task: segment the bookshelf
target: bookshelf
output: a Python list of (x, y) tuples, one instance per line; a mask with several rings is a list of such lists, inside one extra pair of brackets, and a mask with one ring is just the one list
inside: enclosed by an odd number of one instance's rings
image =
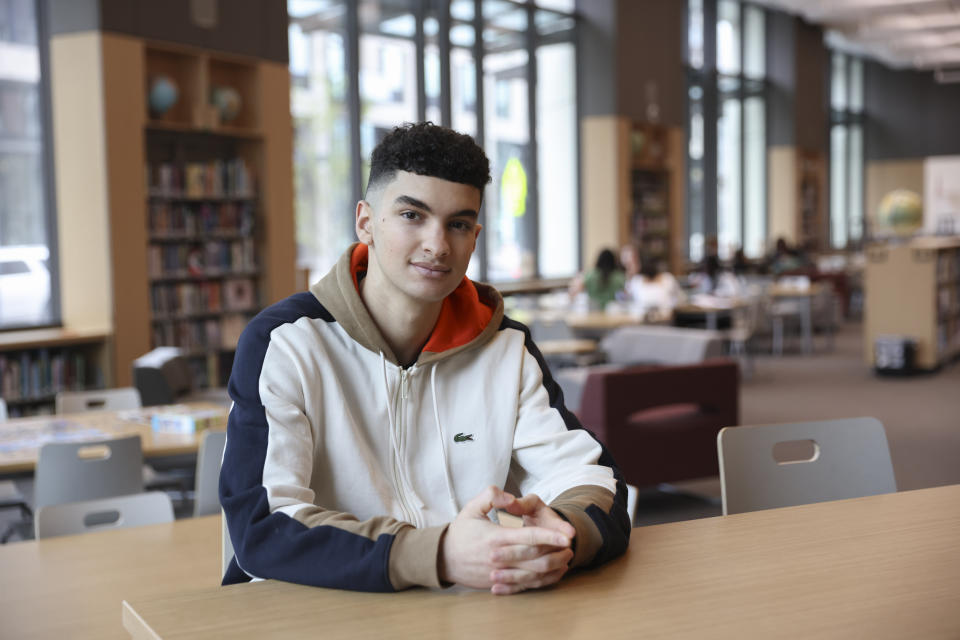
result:
[(874, 366), (874, 340), (881, 335), (897, 335), (913, 338), (917, 344), (915, 364), (920, 369), (935, 369), (960, 355), (960, 237), (946, 238), (919, 238), (899, 244), (879, 244), (868, 247), (864, 282), (865, 300), (864, 317), (865, 355), (868, 366)]
[(796, 235), (798, 244), (809, 251), (821, 251), (829, 247), (829, 242), (826, 218), (826, 192), (824, 186), (826, 182), (826, 164), (823, 153), (797, 150), (797, 196), (797, 224)]
[(55, 407), (55, 400), (57, 392), (103, 388), (110, 379), (106, 355), (109, 335), (102, 331), (76, 331), (53, 328), (0, 333), (0, 396), (7, 402), (9, 418), (39, 414), (53, 414)]
[(257, 246), (259, 197), (256, 182), (256, 166), (247, 158), (256, 158), (259, 139), (253, 135), (236, 136), (232, 133), (168, 129), (149, 125), (146, 130), (147, 251), (147, 271), (150, 289), (151, 347), (176, 346), (185, 350), (196, 387), (225, 386), (232, 363), (232, 354), (244, 326), (261, 307), (260, 265)]
[(674, 224), (671, 220), (671, 192), (670, 142), (668, 128), (645, 123), (633, 123), (630, 130), (629, 195), (629, 214), (630, 218), (629, 239), (640, 249), (641, 253), (652, 257), (660, 263), (660, 269), (671, 270), (676, 260), (672, 250), (672, 235)]
[[(66, 326), (107, 326), (111, 335), (110, 363), (116, 387), (132, 384), (132, 361), (156, 346), (171, 345), (186, 349), (198, 386), (225, 384), (239, 333), (256, 311), (295, 292), (295, 247), (292, 165), (292, 126), (289, 107), (289, 70), (280, 62), (107, 32), (84, 32), (51, 40), (53, 110), (58, 181), (57, 194), (60, 232), (64, 322)], [(175, 87), (176, 99), (164, 110), (148, 97), (160, 76)], [(230, 95), (229, 109), (215, 107), (215, 95)]]

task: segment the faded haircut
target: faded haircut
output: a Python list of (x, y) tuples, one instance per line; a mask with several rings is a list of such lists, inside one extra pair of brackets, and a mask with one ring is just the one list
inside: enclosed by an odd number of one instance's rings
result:
[(393, 180), (398, 171), (404, 171), (424, 176), (432, 177), (476, 187), (482, 194), (485, 186), (491, 181), (489, 161), (483, 150), (471, 136), (428, 122), (418, 123), (407, 123), (395, 128), (376, 146), (371, 156), (371, 166), (367, 189), (367, 195)]

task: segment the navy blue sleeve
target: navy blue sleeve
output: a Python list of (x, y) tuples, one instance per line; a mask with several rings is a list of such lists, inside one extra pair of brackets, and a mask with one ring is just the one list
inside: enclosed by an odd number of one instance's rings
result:
[(220, 477), (219, 491), (235, 556), (223, 580), (223, 585), (248, 581), (253, 577), (277, 579), (301, 584), (366, 591), (393, 591), (388, 568), (391, 547), (396, 536), (386, 532), (373, 538), (330, 525), (308, 526), (282, 512), (271, 512), (263, 475), (269, 432), (267, 417), (259, 392), (259, 381), (271, 334), (275, 328), (303, 317), (318, 318), (330, 322), (334, 320), (311, 294), (303, 292), (265, 310), (250, 322), (240, 338), (228, 386), (233, 405), (228, 419), (228, 435)]

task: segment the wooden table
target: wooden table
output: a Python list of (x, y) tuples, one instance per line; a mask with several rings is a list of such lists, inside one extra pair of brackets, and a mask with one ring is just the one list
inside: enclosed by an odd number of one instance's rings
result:
[(588, 312), (584, 313), (571, 313), (563, 319), (576, 336), (583, 338), (598, 338), (615, 329), (626, 326), (635, 326), (644, 324), (644, 315), (625, 312), (610, 313), (602, 312)]
[(150, 425), (150, 417), (157, 411), (174, 411), (178, 408), (193, 410), (209, 409), (221, 411), (225, 419), (228, 411), (225, 407), (211, 403), (191, 403), (183, 405), (160, 406), (126, 411), (100, 411), (83, 413), (19, 418), (0, 423), (0, 475), (34, 471), (40, 446), (47, 442), (64, 442), (93, 441), (137, 434), (141, 436), (144, 458), (171, 456), (196, 453), (200, 442), (199, 434), (184, 434), (154, 433)]
[(600, 569), (566, 577), (556, 588), (499, 598), (485, 592), (412, 590), (396, 594), (373, 594), (328, 590), (270, 581), (221, 588), (185, 589), (175, 595), (143, 596), (132, 590), (123, 605), (123, 624), (135, 638), (297, 638), (320, 634), (354, 638), (662, 638), (959, 638), (960, 631), (960, 485), (639, 528), (635, 528), (627, 555)]
[(558, 339), (554, 340), (543, 340), (536, 343), (543, 356), (576, 355), (581, 355), (593, 353), (599, 348), (596, 340), (588, 339)]
[(220, 516), (181, 520), (172, 523), (0, 545), (0, 574), (3, 586), (0, 590), (0, 637), (24, 640), (34, 638), (129, 638), (121, 623), (121, 603), (124, 598), (149, 598), (190, 589), (217, 588), (220, 580)]

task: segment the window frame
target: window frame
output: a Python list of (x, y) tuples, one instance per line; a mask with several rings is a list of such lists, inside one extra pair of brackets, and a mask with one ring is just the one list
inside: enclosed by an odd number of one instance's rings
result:
[[(691, 167), (694, 159), (690, 156), (691, 125), (693, 113), (691, 91), (695, 87), (700, 87), (703, 128), (703, 152), (698, 164), (702, 165), (703, 182), (702, 209), (698, 210), (695, 198), (686, 198), (686, 226), (685, 253), (688, 260), (694, 259), (691, 239), (699, 232), (702, 243), (710, 236), (719, 237), (719, 176), (718, 165), (719, 153), (718, 120), (724, 100), (733, 99), (739, 103), (739, 165), (738, 182), (739, 196), (738, 229), (740, 248), (744, 248), (747, 232), (747, 141), (745, 119), (747, 100), (758, 98), (762, 100), (764, 116), (763, 131), (763, 151), (765, 156), (770, 140), (769, 85), (766, 68), (761, 79), (747, 75), (747, 14), (760, 11), (764, 21), (761, 47), (766, 48), (766, 28), (768, 12), (763, 6), (739, 1), (739, 32), (738, 51), (739, 63), (737, 73), (725, 73), (718, 70), (717, 32), (719, 0), (701, 0), (702, 54), (700, 67), (693, 67), (691, 51), (691, 14), (688, 6), (685, 18), (685, 58), (687, 81), (685, 130), (687, 147), (687, 169), (685, 183), (688, 195), (692, 193)], [(762, 187), (763, 214), (760, 220), (761, 236), (765, 239), (769, 231), (770, 212), (767, 203), (769, 192), (767, 161), (763, 161), (763, 175), (756, 179)], [(720, 88), (724, 80), (736, 82), (736, 90), (724, 91)]]
[(59, 244), (53, 133), (52, 100), (50, 56), (50, 42), (51, 36), (48, 9), (48, 3), (42, 0), (32, 0), (36, 22), (36, 43), (40, 72), (40, 78), (37, 86), (39, 115), (41, 134), (41, 155), (43, 210), (48, 256), (46, 263), (50, 280), (50, 317), (47, 323), (11, 325), (0, 325), (0, 332), (17, 331), (21, 330), (62, 326), (62, 308), (60, 294)]
[[(424, 22), (430, 18), (437, 19), (439, 28), (434, 39), (439, 50), (440, 66), (440, 125), (452, 127), (451, 57), (454, 46), (450, 38), (450, 28), (456, 24), (468, 24), (473, 28), (474, 38), (471, 50), (474, 70), (476, 129), (475, 137), (481, 146), (485, 144), (486, 130), (484, 119), (487, 102), (496, 98), (484, 93), (484, 29), (488, 27), (484, 14), (484, 0), (473, 0), (473, 17), (470, 23), (451, 16), (450, 2), (443, 0), (410, 0), (409, 9), (415, 19), (415, 33), (410, 37), (394, 36), (414, 43), (417, 61), (416, 114), (423, 121), (427, 111), (426, 80), (424, 65), (427, 37), (424, 31)], [(579, 122), (581, 110), (581, 62), (579, 41), (580, 19), (576, 12), (567, 12), (526, 0), (497, 0), (507, 11), (522, 10), (526, 16), (526, 29), (523, 39), (528, 62), (525, 71), (529, 134), (527, 143), (531, 151), (527, 171), (528, 181), (527, 214), (534, 216), (531, 228), (533, 266), (533, 279), (540, 279), (539, 207), (539, 171), (537, 156), (537, 79), (536, 50), (541, 45), (557, 41), (558, 37), (553, 34), (540, 35), (536, 19), (538, 11), (573, 19), (572, 35), (568, 39), (574, 48), (574, 67), (576, 92), (575, 119)], [(349, 111), (350, 145), (349, 152), (351, 189), (356, 201), (363, 198), (363, 158), (361, 141), (360, 40), (365, 33), (361, 24), (359, 2), (344, 1), (344, 39), (347, 104)], [(486, 281), (489, 269), (487, 234), (481, 233), (475, 253), (479, 268), (478, 280)], [(582, 218), (577, 214), (576, 228), (570, 231), (577, 234), (577, 255), (575, 263), (577, 269), (582, 267)], [(581, 149), (580, 130), (576, 127), (574, 155), (579, 159)], [(582, 193), (578, 187), (575, 205), (577, 212), (581, 210)], [(480, 224), (486, 224), (486, 205), (480, 210)]]

